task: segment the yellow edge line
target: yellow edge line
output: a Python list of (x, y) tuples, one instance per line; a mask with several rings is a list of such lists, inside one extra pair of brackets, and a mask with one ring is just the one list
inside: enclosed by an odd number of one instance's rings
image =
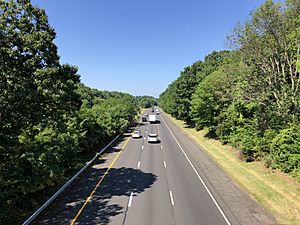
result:
[(122, 147), (121, 149), (113, 161), (110, 165), (108, 169), (107, 169), (105, 173), (98, 182), (97, 184), (91, 193), (87, 198), (85, 202), (76, 215), (70, 224), (70, 225), (74, 225), (81, 213), (90, 200), (97, 189), (102, 182), (105, 177), (110, 169), (111, 169), (114, 164), (125, 147), (129, 141), (130, 139), (130, 137), (129, 137)]

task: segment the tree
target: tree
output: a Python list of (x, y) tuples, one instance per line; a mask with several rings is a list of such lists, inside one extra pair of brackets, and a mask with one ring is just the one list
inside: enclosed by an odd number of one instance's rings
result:
[(137, 96), (136, 99), (140, 107), (144, 108), (148, 108), (153, 106), (156, 105), (157, 105), (157, 99), (151, 96)]
[(217, 119), (221, 112), (229, 106), (233, 102), (234, 96), (235, 87), (237, 79), (236, 77), (239, 75), (239, 63), (234, 63), (232, 64), (220, 66), (220, 68), (205, 78), (198, 86), (195, 92), (192, 97), (191, 106), (191, 116), (194, 122), (197, 129), (201, 129), (205, 127), (210, 127), (214, 128), (217, 124)]
[(177, 107), (176, 106), (177, 112), (177, 117), (175, 118), (183, 120), (189, 124), (192, 122), (191, 120), (189, 111), (190, 107), (190, 103), (191, 97), (194, 92), (195, 89), (199, 82), (199, 74), (201, 71), (203, 62), (199, 61), (197, 62), (196, 62), (191, 66), (185, 68), (181, 73), (179, 77), (176, 81), (177, 83), (175, 91), (175, 96), (174, 100)]
[(175, 99), (175, 97), (176, 81), (172, 82), (164, 92), (160, 94), (158, 101), (159, 106), (168, 113), (169, 113), (173, 116), (175, 116), (176, 111), (176, 107), (174, 99)]
[(166, 111), (170, 113), (178, 119), (184, 120), (187, 124), (193, 125), (193, 121), (190, 115), (191, 100), (192, 96), (195, 91), (198, 84), (206, 77), (218, 68), (223, 62), (230, 53), (229, 51), (223, 51), (219, 52), (213, 52), (205, 57), (204, 63), (201, 61), (197, 61), (190, 66), (187, 67), (181, 72), (179, 77), (169, 85), (169, 87), (160, 95), (159, 100), (159, 105)]
[(216, 126), (217, 118), (224, 108), (228, 107), (229, 104), (233, 101), (234, 95), (233, 93), (236, 91), (236, 83), (241, 73), (242, 69), (242, 64), (240, 64), (237, 56), (234, 52), (222, 51), (218, 53), (214, 52), (206, 57), (206, 61), (204, 62), (203, 73), (206, 74), (201, 76), (205, 77), (199, 84), (196, 88), (195, 91), (191, 97), (190, 115), (197, 129), (201, 129), (205, 127), (212, 127)]
[[(48, 184), (58, 180), (62, 164), (67, 163), (62, 161), (66, 157), (68, 142), (75, 143), (77, 139), (71, 135), (75, 133), (67, 118), (75, 112), (80, 106), (79, 96), (75, 92), (79, 77), (76, 73), (78, 68), (68, 65), (60, 65), (56, 46), (53, 42), (56, 33), (49, 24), (44, 10), (32, 6), (29, 0), (7, 1), (1, 0), (0, 5), (0, 133), (0, 184), (1, 191), (0, 206), (8, 208), (21, 198), (28, 194), (42, 189)], [(51, 143), (57, 143), (56, 149), (52, 151), (55, 146), (46, 145)], [(59, 170), (53, 170), (54, 166)], [(68, 148), (72, 151), (76, 149)]]
[[(299, 72), (296, 67), (296, 62), (299, 58), (300, 40), (300, 25), (299, 2), (293, 1), (288, 1), (285, 8), (282, 3), (274, 3), (270, 0), (267, 0), (265, 3), (252, 13), (251, 18), (244, 26), (237, 27), (234, 34), (231, 36), (231, 40), (238, 48), (238, 50), (243, 60), (252, 70), (245, 78), (248, 84), (244, 92), (245, 100), (257, 102), (260, 106), (262, 111), (266, 111), (270, 112), (262, 115), (260, 123), (260, 129), (262, 132), (270, 127), (278, 126), (276, 123), (279, 123), (279, 127), (283, 124), (290, 120), (299, 120), (300, 100), (299, 101), (300, 92), (299, 88), (300, 82)], [(278, 118), (271, 123), (272, 117)]]
[(29, 1), (0, 1), (0, 26), (1, 34), (0, 39), (1, 43), (0, 48), (0, 71), (1, 75), (0, 86), (1, 93), (0, 100), (0, 125), (4, 136), (11, 136), (10, 132), (14, 132), (16, 136), (21, 133), (23, 129), (41, 123), (46, 123), (49, 118), (53, 119), (66, 111), (70, 111), (79, 107), (78, 97), (74, 91), (74, 84), (79, 83), (79, 76), (76, 74), (77, 68), (67, 65), (60, 66), (56, 47), (53, 41), (55, 37), (55, 32), (49, 25), (44, 10), (32, 6)]

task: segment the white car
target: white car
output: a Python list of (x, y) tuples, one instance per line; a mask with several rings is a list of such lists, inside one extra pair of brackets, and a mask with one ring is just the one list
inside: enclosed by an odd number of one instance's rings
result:
[(148, 134), (148, 143), (153, 142), (151, 143), (155, 143), (159, 142), (158, 137), (158, 135), (156, 134)]
[(132, 135), (132, 138), (140, 138), (141, 136), (141, 135), (140, 131), (134, 131)]

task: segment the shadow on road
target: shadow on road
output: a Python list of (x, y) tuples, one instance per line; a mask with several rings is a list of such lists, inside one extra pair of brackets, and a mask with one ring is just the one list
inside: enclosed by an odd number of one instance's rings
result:
[[(113, 217), (125, 212), (127, 204), (123, 205), (116, 204), (116, 201), (110, 202), (111, 198), (118, 198), (118, 196), (125, 196), (129, 197), (132, 191), (136, 194), (144, 192), (148, 187), (149, 189), (158, 178), (152, 173), (147, 173), (131, 168), (123, 168), (111, 168), (106, 176), (78, 218), (78, 224), (98, 224), (105, 225), (109, 223)], [(69, 224), (82, 206), (87, 198), (108, 168), (97, 169), (92, 167), (89, 172), (74, 186), (61, 197), (36, 221), (32, 224)]]

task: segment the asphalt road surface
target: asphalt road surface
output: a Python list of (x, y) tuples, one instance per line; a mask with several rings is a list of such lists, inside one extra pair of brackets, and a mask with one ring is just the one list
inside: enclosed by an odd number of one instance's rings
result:
[[(34, 221), (33, 224), (99, 224), (104, 225), (108, 224), (117, 225), (228, 225), (243, 224), (250, 225), (261, 224), (265, 225), (276, 223), (275, 219), (241, 189), (195, 144), (180, 131), (163, 113), (157, 116), (160, 123), (152, 124), (141, 122), (134, 129), (140, 130), (143, 138), (135, 139), (131, 138), (129, 133), (119, 140), (113, 148), (99, 160), (74, 184)], [(148, 133), (157, 133), (160, 140), (160, 143), (147, 143), (147, 137)]]

